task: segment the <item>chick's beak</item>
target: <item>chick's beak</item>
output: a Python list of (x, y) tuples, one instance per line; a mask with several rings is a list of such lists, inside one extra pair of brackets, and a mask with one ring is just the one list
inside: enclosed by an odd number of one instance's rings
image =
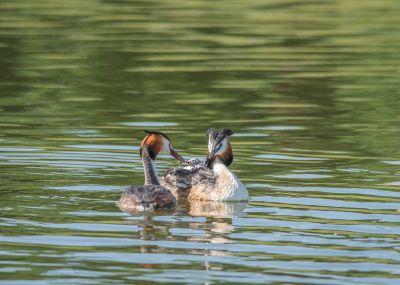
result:
[(179, 153), (172, 148), (170, 148), (170, 153), (173, 157), (181, 162), (184, 162), (185, 161)]

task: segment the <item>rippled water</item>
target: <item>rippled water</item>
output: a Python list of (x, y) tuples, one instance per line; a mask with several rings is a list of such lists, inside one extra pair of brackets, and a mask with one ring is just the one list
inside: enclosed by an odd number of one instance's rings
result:
[[(400, 284), (400, 266), (400, 113), (400, 2), (395, 0), (377, 1), (296, 1), (292, 0), (210, 1), (86, 1), (21, 0), (0, 1), (0, 284), (129, 284), (176, 283), (367, 284)], [(232, 168), (247, 186), (252, 197), (249, 203), (230, 203), (181, 204), (176, 210), (133, 216), (120, 212), (115, 204), (126, 185), (143, 183), (138, 147), (145, 127), (165, 131), (185, 157), (203, 157), (206, 149), (205, 129), (212, 127), (231, 127), (237, 133), (232, 137), (235, 159)], [(173, 159), (163, 155), (158, 161), (159, 173), (177, 164)]]

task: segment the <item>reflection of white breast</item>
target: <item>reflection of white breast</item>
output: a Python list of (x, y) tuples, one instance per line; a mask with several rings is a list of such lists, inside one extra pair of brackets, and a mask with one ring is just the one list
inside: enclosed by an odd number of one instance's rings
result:
[(211, 195), (211, 200), (220, 201), (243, 201), (249, 199), (249, 194), (245, 186), (241, 182), (236, 175), (229, 170), (224, 164), (220, 162), (216, 162), (213, 167), (213, 170), (217, 178), (216, 180), (215, 191), (209, 194)]
[(245, 212), (243, 212), (247, 205), (247, 202), (220, 201), (213, 201), (207, 200), (209, 201), (196, 200), (198, 201), (190, 201), (190, 209), (189, 214), (193, 216), (219, 217), (221, 218), (236, 217), (243, 216)]

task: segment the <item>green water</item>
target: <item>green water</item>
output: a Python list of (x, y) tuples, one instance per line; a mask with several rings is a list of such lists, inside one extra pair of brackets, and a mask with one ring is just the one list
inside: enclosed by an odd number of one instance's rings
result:
[[(0, 2), (0, 284), (118, 284), (189, 283), (212, 284), (241, 283), (279, 284), (400, 284), (400, 279), (400, 52), (400, 2), (396, 0), (376, 1), (335, 0), (329, 1), (262, 0), (196, 1), (19, 0)], [(248, 187), (251, 197), (249, 204), (180, 204), (177, 210), (133, 216), (120, 212), (115, 203), (126, 186), (144, 182), (138, 149), (144, 128), (165, 131), (185, 157), (203, 157), (207, 146), (205, 131), (210, 127), (231, 127), (235, 133), (231, 140), (235, 156), (232, 169)], [(178, 164), (167, 156), (161, 156), (158, 162), (159, 173)]]

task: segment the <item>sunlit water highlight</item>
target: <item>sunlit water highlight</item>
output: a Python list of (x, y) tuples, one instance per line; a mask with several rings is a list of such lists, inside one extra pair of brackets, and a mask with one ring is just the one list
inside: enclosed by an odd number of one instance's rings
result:
[[(400, 5), (399, 1), (275, 1), (78, 1), (23, 0), (0, 2), (0, 284), (119, 284), (188, 283), (217, 284), (235, 283), (284, 284), (400, 284), (400, 160), (399, 141)], [(130, 215), (120, 212), (115, 204), (126, 185), (143, 183), (142, 166), (137, 149), (145, 128), (165, 131), (185, 157), (204, 157), (207, 143), (204, 131), (211, 126), (233, 128), (232, 142), (235, 158), (232, 169), (247, 186), (252, 197), (250, 203), (182, 203), (174, 210), (144, 215)], [(177, 164), (171, 158), (162, 154), (157, 162), (160, 173)]]

